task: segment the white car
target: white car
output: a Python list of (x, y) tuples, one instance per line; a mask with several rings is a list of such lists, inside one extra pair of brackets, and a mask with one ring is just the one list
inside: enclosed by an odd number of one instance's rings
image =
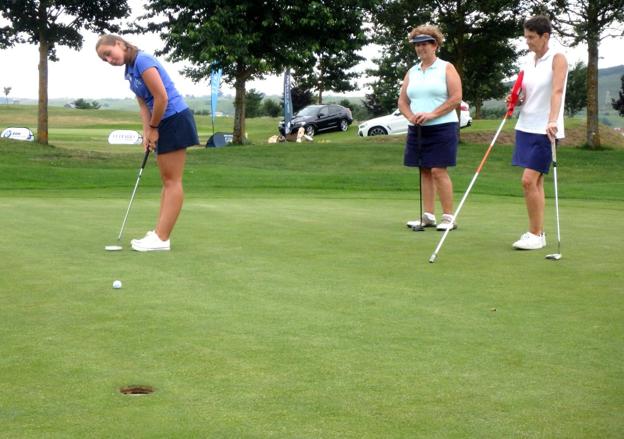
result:
[[(358, 130), (358, 136), (394, 135), (405, 134), (408, 130), (408, 121), (397, 108), (392, 114), (368, 120), (360, 124)], [(469, 112), (469, 105), (463, 101), (460, 106), (460, 128), (464, 128), (470, 126), (472, 122), (472, 119)]]

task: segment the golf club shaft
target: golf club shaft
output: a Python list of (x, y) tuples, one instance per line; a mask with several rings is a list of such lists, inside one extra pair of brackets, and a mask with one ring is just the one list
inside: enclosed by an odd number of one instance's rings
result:
[(122, 236), (131, 207), (141, 178), (142, 174), (147, 162), (150, 153), (150, 149), (146, 149), (144, 157), (141, 166), (139, 170), (137, 179), (133, 189), (129, 204), (124, 217), (118, 237), (118, 241), (120, 241)]
[[(505, 115), (495, 135), (475, 173), (456, 210), (453, 217), (453, 221), (455, 222), (465, 202), (481, 171), (502, 129), (507, 119), (507, 115)], [(438, 254), (446, 238), (452, 227), (448, 227), (445, 231), (429, 260), (430, 263), (435, 262)]]
[(419, 197), (420, 211), (420, 215), (419, 219), (421, 228), (423, 225), (423, 206), (422, 183), (422, 138), (421, 125), (417, 125), (417, 132), (418, 142), (419, 156), (418, 160), (419, 166)]
[(560, 254), (561, 252), (560, 220), (559, 212), (558, 193), (557, 163), (556, 150), (556, 141), (552, 139), (551, 144), (552, 157), (553, 165), (553, 178), (554, 182), (555, 202), (556, 221), (557, 233), (557, 253)]

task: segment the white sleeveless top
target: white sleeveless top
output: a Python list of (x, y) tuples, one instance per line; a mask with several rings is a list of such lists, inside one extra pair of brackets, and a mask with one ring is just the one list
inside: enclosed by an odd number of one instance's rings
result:
[[(524, 73), (522, 88), (524, 95), (524, 103), (520, 108), (519, 117), (515, 129), (523, 132), (539, 134), (546, 134), (546, 130), (549, 119), (550, 109), (550, 103), (552, 92), (553, 68), (553, 62), (556, 52), (550, 48), (539, 60), (535, 61), (534, 53), (530, 55), (523, 67)], [(557, 132), (556, 137), (560, 139), (565, 137), (564, 126), (564, 106), (567, 81), (566, 75), (560, 110), (557, 120)]]

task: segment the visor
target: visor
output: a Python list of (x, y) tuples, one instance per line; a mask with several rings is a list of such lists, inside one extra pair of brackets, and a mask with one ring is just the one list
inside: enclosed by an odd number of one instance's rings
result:
[(423, 34), (419, 34), (409, 39), (409, 42), (413, 44), (427, 42), (436, 42), (435, 38), (429, 35)]

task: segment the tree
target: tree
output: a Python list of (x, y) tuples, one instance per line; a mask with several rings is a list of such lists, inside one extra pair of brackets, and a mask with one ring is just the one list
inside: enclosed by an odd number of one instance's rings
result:
[(493, 35), (488, 31), (484, 31), (471, 37), (467, 43), (467, 51), (472, 54), (465, 60), (463, 79), (463, 100), (471, 102), (474, 108), (474, 119), (480, 119), (484, 101), (491, 99), (498, 99), (503, 98), (510, 88), (505, 83), (506, 78), (513, 76), (517, 69), (514, 63), (518, 56), (518, 50), (509, 45), (508, 41), (502, 40), (490, 41)]
[(570, 118), (587, 106), (587, 67), (581, 60), (575, 64), (573, 68), (569, 70), (566, 90), (565, 107), (565, 112)]
[(405, 74), (414, 61), (416, 57), (406, 39), (409, 28), (417, 23), (432, 23), (432, 15), (426, 1), (420, 0), (391, 0), (380, 3), (377, 12), (371, 16), (372, 26), (372, 42), (382, 47), (382, 56), (371, 60), (376, 64), (375, 68), (366, 70), (367, 77), (374, 78), (370, 85), (373, 93), (366, 95), (362, 103), (369, 113), (374, 116), (384, 115), (396, 109), (400, 87)]
[[(345, 19), (357, 20), (361, 15), (348, 16), (340, 13), (338, 19), (332, 19), (335, 12), (349, 5), (348, 10), (357, 11), (362, 10), (361, 0), (265, 0), (261, 2), (253, 0), (216, 0), (208, 2), (199, 2), (195, 0), (151, 0), (146, 7), (148, 12), (143, 18), (150, 21), (140, 29), (158, 32), (165, 44), (160, 54), (167, 53), (172, 61), (188, 60), (192, 66), (183, 71), (189, 77), (198, 81), (208, 77), (213, 69), (222, 67), (224, 80), (234, 85), (236, 91), (233, 143), (243, 143), (245, 128), (245, 85), (248, 80), (261, 78), (270, 73), (280, 73), (285, 67), (300, 68), (314, 63), (314, 54), (320, 50), (319, 34), (339, 35), (336, 31), (343, 28)], [(343, 39), (353, 38), (352, 34), (340, 35)]]
[(254, 89), (251, 89), (245, 93), (245, 99), (246, 117), (252, 118), (261, 116), (261, 105), (264, 94)]
[(397, 108), (398, 91), (400, 87), (392, 84), (383, 83), (382, 81), (378, 81), (372, 84), (372, 88), (373, 92), (364, 96), (366, 97), (362, 100), (362, 104), (368, 113), (375, 117), (384, 115)]
[(7, 106), (8, 104), (8, 96), (10, 93), (12, 89), (12, 87), (4, 87), (4, 91), (6, 102)]
[(383, 56), (376, 61), (378, 68), (367, 70), (368, 75), (378, 78), (372, 85), (374, 97), (367, 98), (365, 105), (375, 115), (382, 108), (384, 114), (395, 109), (401, 82), (406, 72), (416, 61), (416, 54), (406, 38), (409, 31), (418, 24), (429, 23), (438, 25), (446, 36), (446, 40), (439, 53), (440, 57), (454, 64), (462, 80), (464, 99), (474, 102), (479, 108), (484, 99), (499, 98), (504, 91), (499, 83), (514, 71), (514, 65), (519, 53), (510, 40), (521, 35), (522, 29), (520, 21), (521, 0), (458, 0), (451, 2), (420, 0), (391, 0), (382, 3), (373, 17), (373, 41), (383, 47)]
[(80, 31), (84, 29), (100, 33), (106, 31), (119, 31), (119, 26), (111, 24), (111, 20), (127, 17), (130, 11), (126, 0), (103, 0), (96, 2), (90, 1), (82, 2), (71, 0), (13, 0), (0, 2), (0, 16), (11, 24), (0, 28), (0, 49), (23, 43), (37, 44), (39, 48), (39, 82), (37, 142), (48, 145), (48, 60), (57, 62), (56, 47), (61, 45), (76, 49), (80, 49), (84, 40)]
[(323, 104), (323, 93), (330, 90), (339, 93), (356, 90), (358, 86), (352, 81), (360, 76), (360, 74), (350, 70), (365, 58), (357, 53), (367, 42), (367, 38), (361, 23), (365, 20), (364, 15), (365, 11), (360, 0), (342, 2), (339, 8), (324, 13), (328, 14), (321, 19), (334, 24), (332, 32), (323, 31), (316, 36), (317, 44), (313, 58), (314, 64), (309, 64), (295, 71), (295, 75), (302, 86), (318, 92), (317, 103)]
[(80, 98), (72, 102), (74, 108), (79, 109), (98, 109), (102, 106), (96, 101), (92, 101), (90, 102), (82, 98)]
[(588, 47), (587, 76), (587, 124), (586, 131), (587, 147), (594, 149), (600, 148), (601, 144), (599, 129), (598, 85), (598, 73), (599, 43), (606, 38), (624, 36), (624, 0), (553, 0), (546, 2), (533, 0), (533, 3), (538, 11), (550, 16), (554, 26), (561, 34), (569, 40), (573, 47), (585, 42)]
[[(291, 96), (293, 107), (293, 112), (295, 113), (301, 109), (311, 104), (313, 100), (313, 95), (311, 91), (301, 86), (298, 85), (291, 88)], [(283, 101), (282, 104), (283, 107)]]
[(282, 110), (282, 108), (279, 103), (276, 102), (272, 99), (265, 99), (262, 104), (262, 114), (271, 117), (278, 117)]
[(617, 110), (619, 114), (619, 115), (624, 117), (624, 74), (621, 78), (621, 88), (619, 92), (619, 97), (616, 101), (616, 99), (612, 99), (612, 105), (613, 109)]

